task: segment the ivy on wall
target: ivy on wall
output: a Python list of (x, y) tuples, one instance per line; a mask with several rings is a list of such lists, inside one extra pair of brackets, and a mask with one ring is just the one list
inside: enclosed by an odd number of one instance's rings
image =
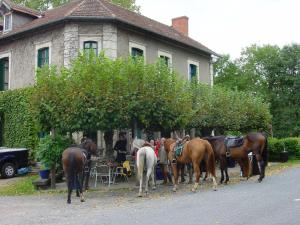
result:
[(30, 149), (30, 159), (35, 159), (35, 150), (37, 146), (38, 142), (38, 132), (39, 130), (37, 121), (34, 116), (31, 109), (29, 100), (32, 93), (32, 88), (24, 88), (26, 89), (11, 90), (0, 93), (0, 112), (3, 116), (3, 130), (1, 135), (3, 139), (3, 145), (7, 147), (24, 147)]

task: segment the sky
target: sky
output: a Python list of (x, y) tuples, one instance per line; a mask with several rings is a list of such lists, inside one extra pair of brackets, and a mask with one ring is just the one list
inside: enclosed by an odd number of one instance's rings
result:
[(229, 54), (233, 59), (239, 57), (242, 49), (253, 44), (263, 45), (268, 44), (277, 45), (281, 47), (284, 45), (294, 43), (300, 43), (300, 0), (136, 0), (136, 4), (141, 6), (141, 13), (145, 16), (171, 26), (171, 19), (180, 16), (189, 16), (189, 36), (219, 54)]

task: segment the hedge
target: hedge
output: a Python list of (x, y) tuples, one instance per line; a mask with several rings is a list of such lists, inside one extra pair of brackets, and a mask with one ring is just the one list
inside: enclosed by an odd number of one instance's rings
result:
[(9, 147), (27, 147), (30, 151), (30, 160), (33, 160), (35, 157), (35, 152), (38, 142), (38, 130), (39, 132), (38, 124), (35, 117), (30, 109), (30, 97), (32, 93), (32, 88), (25, 88), (23, 89), (11, 90), (3, 92), (0, 92), (0, 111), (4, 116), (4, 126), (3, 128), (4, 134), (3, 136), (4, 146)]
[(289, 157), (289, 159), (300, 159), (300, 138), (294, 137), (290, 137), (288, 138), (280, 139), (274, 138), (270, 138), (268, 139), (269, 159), (271, 161), (279, 161), (280, 155), (280, 153), (284, 151), (288, 151)]

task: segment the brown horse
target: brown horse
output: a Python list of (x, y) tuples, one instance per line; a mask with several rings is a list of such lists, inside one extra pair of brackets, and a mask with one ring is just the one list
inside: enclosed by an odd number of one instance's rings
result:
[(216, 191), (217, 185), (215, 171), (215, 159), (212, 147), (211, 146), (208, 141), (199, 138), (195, 138), (190, 141), (187, 141), (184, 145), (184, 147), (181, 155), (176, 157), (175, 148), (176, 141), (173, 139), (167, 139), (165, 142), (165, 148), (169, 159), (172, 163), (172, 167), (174, 176), (174, 186), (173, 191), (177, 191), (178, 181), (178, 170), (177, 163), (186, 164), (192, 162), (195, 175), (195, 184), (192, 190), (194, 193), (199, 185), (200, 173), (200, 164), (203, 159), (206, 163), (207, 171), (211, 174), (213, 181), (213, 187)]
[[(260, 183), (265, 176), (265, 168), (268, 161), (268, 157), (267, 140), (266, 136), (261, 133), (253, 133), (255, 132), (247, 134), (244, 138), (244, 142), (242, 146), (238, 147), (230, 148), (229, 151), (232, 158), (238, 162), (243, 172), (243, 176), (249, 178), (250, 174), (250, 164), (248, 154), (252, 151), (256, 158), (259, 163), (260, 174), (259, 181)], [(221, 176), (221, 184), (224, 180), (224, 171), (226, 178), (225, 183), (229, 182), (228, 170), (227, 159), (226, 155), (225, 136), (216, 136), (212, 137), (208, 137), (202, 138), (210, 142), (213, 148), (216, 158), (220, 162)]]
[[(84, 139), (81, 144), (77, 147), (70, 147), (65, 150), (62, 155), (62, 159), (63, 167), (66, 178), (68, 189), (68, 196), (67, 203), (70, 204), (71, 202), (71, 194), (73, 189), (77, 189), (76, 190), (77, 197), (80, 197), (82, 203), (84, 202), (83, 191), (82, 192), (83, 187), (83, 183), (85, 178), (85, 168), (90, 167), (89, 161), (92, 154), (96, 156), (97, 148), (95, 143), (90, 139)], [(88, 175), (86, 178), (86, 184), (88, 184)]]

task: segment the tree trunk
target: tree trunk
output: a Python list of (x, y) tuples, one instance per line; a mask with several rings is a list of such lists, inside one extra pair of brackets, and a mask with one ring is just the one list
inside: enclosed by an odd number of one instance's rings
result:
[[(55, 189), (56, 187), (56, 166), (54, 162), (54, 165), (51, 166), (51, 189)], [(51, 130), (51, 134), (54, 138), (56, 134), (56, 132), (54, 128), (53, 127)]]
[(106, 156), (111, 157), (113, 154), (113, 136), (114, 132), (112, 131), (105, 131), (104, 136), (106, 151)]
[(55, 189), (56, 187), (56, 168), (54, 164), (51, 168), (51, 189)]

